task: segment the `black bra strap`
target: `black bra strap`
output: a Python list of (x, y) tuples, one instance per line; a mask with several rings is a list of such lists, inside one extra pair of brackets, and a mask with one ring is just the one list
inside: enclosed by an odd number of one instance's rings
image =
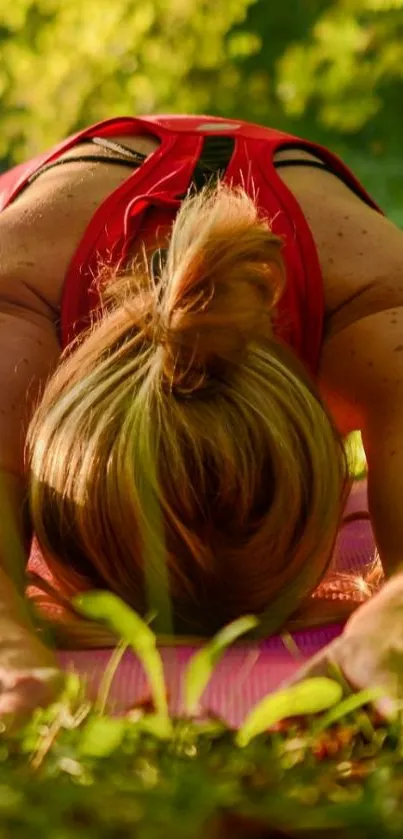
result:
[(347, 177), (337, 171), (324, 161), (300, 159), (285, 159), (273, 163), (276, 169), (280, 167), (291, 166), (295, 167), (300, 166), (307, 166), (317, 168), (326, 171), (342, 182), (348, 188), (362, 201), (373, 209), (373, 205), (353, 182)]
[(274, 167), (277, 168), (285, 166), (307, 166), (319, 168), (329, 172), (332, 174), (335, 174), (334, 169), (326, 163), (318, 160), (297, 159), (285, 159), (278, 161), (274, 161)]
[(69, 158), (64, 158), (48, 163), (32, 174), (28, 179), (25, 186), (32, 184), (41, 174), (55, 167), (68, 164), (72, 162), (88, 162), (105, 163), (115, 165), (126, 166), (132, 169), (139, 167), (146, 159), (146, 155), (127, 148), (117, 143), (101, 138), (96, 137), (94, 138), (85, 138), (82, 142), (104, 147), (112, 151), (122, 153), (121, 157), (110, 155), (104, 156), (93, 154), (83, 154)]
[(113, 164), (127, 166), (133, 169), (137, 166), (132, 162), (121, 158), (107, 157), (102, 157), (90, 154), (88, 155), (82, 155), (70, 158), (54, 161), (42, 167), (28, 178), (26, 186), (32, 183), (41, 175), (45, 172), (58, 166), (65, 165), (76, 162), (92, 162)]

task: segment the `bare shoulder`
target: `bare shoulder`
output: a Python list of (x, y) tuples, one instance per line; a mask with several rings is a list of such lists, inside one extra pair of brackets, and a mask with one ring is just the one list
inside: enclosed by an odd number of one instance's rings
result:
[(316, 168), (304, 167), (283, 167), (277, 171), (297, 200), (312, 231), (323, 273), (326, 311), (326, 336), (333, 335), (355, 321), (381, 310), (403, 305), (403, 232), (386, 218), (371, 208), (338, 179), (331, 174)]
[(316, 168), (304, 167), (281, 167), (279, 174), (296, 198), (311, 229), (318, 253), (323, 275), (326, 312), (324, 340), (322, 345), (318, 383), (321, 392), (341, 433), (345, 434), (356, 428), (363, 428), (395, 401), (403, 385), (403, 355), (402, 351), (403, 309), (403, 232), (387, 219), (367, 205), (331, 174)]
[[(86, 147), (77, 146), (62, 156), (69, 160), (68, 165), (59, 166), (44, 172), (7, 208), (0, 214), (0, 299), (18, 303), (55, 319), (58, 315), (65, 276), (70, 261), (94, 213), (101, 204), (131, 173), (127, 165), (109, 165), (105, 162), (75, 161), (75, 157), (90, 150)], [(150, 137), (112, 138), (123, 141), (126, 145), (147, 155), (158, 147), (158, 141)], [(96, 154), (100, 157), (108, 157), (108, 151), (97, 147)]]

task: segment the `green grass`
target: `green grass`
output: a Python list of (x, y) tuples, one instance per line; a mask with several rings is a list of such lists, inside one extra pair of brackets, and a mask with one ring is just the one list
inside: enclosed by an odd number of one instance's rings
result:
[[(142, 730), (140, 710), (129, 719), (117, 720), (94, 716), (91, 710), (79, 726), (65, 708), (62, 714), (55, 709), (38, 715), (18, 738), (3, 742), (0, 769), (0, 836), (9, 839), (109, 839), (164, 839), (169, 836), (187, 839), (224, 835), (224, 820), (231, 817), (241, 830), (240, 816), (262, 824), (262, 836), (270, 836), (279, 830), (294, 833), (305, 829), (313, 838), (325, 830), (342, 828), (345, 838), (403, 836), (403, 765), (401, 732), (379, 728), (372, 743), (365, 742), (354, 723), (333, 728), (329, 734), (314, 737), (312, 724), (302, 731), (299, 725), (291, 726), (283, 733), (261, 734), (242, 749), (237, 746), (234, 733), (215, 722), (203, 726), (184, 720), (174, 720), (172, 736), (168, 741)], [(325, 756), (326, 751), (338, 748), (337, 756)]]
[[(400, 722), (385, 724), (369, 707), (375, 694), (367, 691), (344, 699), (337, 672), (334, 679), (312, 679), (263, 700), (250, 714), (239, 731), (230, 730), (222, 721), (205, 714), (203, 720), (196, 716), (201, 696), (220, 654), (235, 638), (253, 628), (253, 621), (246, 618), (229, 626), (193, 657), (185, 676), (189, 716), (169, 718), (161, 698), (159, 654), (150, 630), (112, 595), (97, 593), (80, 598), (79, 606), (86, 615), (94, 612), (109, 625), (119, 626), (123, 645), (112, 657), (99, 690), (99, 700), (91, 704), (86, 698), (85, 687), (75, 675), (70, 675), (59, 700), (47, 709), (38, 709), (24, 727), (12, 733), (4, 729), (0, 742), (0, 839), (189, 839), (231, 839), (290, 836), (335, 839), (389, 839), (403, 835), (403, 727)], [(135, 648), (148, 673), (154, 668), (156, 678), (150, 681), (150, 701), (117, 718), (106, 713), (107, 693), (124, 644)]]
[[(196, 717), (201, 696), (215, 665), (229, 643), (255, 626), (255, 620), (247, 617), (226, 628), (194, 656), (186, 674), (184, 687), (189, 716), (171, 720), (166, 705), (162, 670), (154, 635), (143, 622), (109, 594), (99, 593), (80, 600), (76, 605), (89, 617), (104, 621), (122, 639), (103, 678), (97, 701), (91, 704), (86, 698), (84, 684), (70, 674), (63, 694), (49, 709), (38, 709), (24, 727), (15, 732), (0, 729), (0, 839), (172, 839), (238, 839), (254, 836), (266, 839), (284, 836), (383, 839), (403, 836), (403, 726), (399, 723), (374, 725), (360, 705), (371, 698), (366, 695), (353, 697), (343, 706), (337, 683), (305, 683), (302, 688), (278, 693), (260, 703), (239, 733), (229, 729), (221, 720), (207, 718), (201, 723)], [(113, 718), (107, 713), (108, 691), (123, 650), (130, 645), (144, 665), (154, 699), (148, 707), (136, 708), (123, 718)], [(366, 474), (360, 435), (354, 434), (347, 443), (350, 470), (356, 479)]]
[(231, 836), (249, 836), (252, 823), (261, 825), (260, 837), (276, 836), (281, 829), (287, 835), (308, 835), (313, 838), (332, 829), (342, 829), (344, 838), (403, 836), (403, 738), (401, 726), (378, 726), (370, 740), (365, 738), (353, 714), (320, 733), (318, 725), (321, 715), (293, 721), (252, 738), (244, 748), (237, 745), (237, 734), (215, 719), (201, 723), (185, 719), (173, 719), (171, 735), (159, 737), (146, 710), (136, 709), (126, 718), (114, 719), (97, 713), (80, 696), (80, 690), (70, 690), (70, 696), (46, 711), (37, 711), (25, 729), (12, 737), (3, 737), (0, 754), (0, 837), (6, 839), (135, 839), (203, 839), (223, 837), (231, 818)]

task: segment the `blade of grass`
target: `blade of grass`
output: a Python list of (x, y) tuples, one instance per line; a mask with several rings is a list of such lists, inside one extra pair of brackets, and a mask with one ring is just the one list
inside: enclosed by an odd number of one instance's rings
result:
[[(354, 694), (354, 692), (344, 676), (344, 675), (339, 665), (334, 661), (330, 660), (328, 666), (329, 674), (331, 678), (338, 682), (346, 696), (350, 696)], [(374, 741), (375, 734), (375, 730), (368, 715), (363, 711), (362, 711), (356, 715), (356, 721), (359, 728), (364, 737), (370, 742)]]
[(111, 656), (100, 683), (97, 698), (95, 704), (95, 712), (101, 715), (104, 715), (113, 680), (120, 663), (129, 645), (127, 641), (121, 640), (116, 647)]
[(363, 705), (370, 704), (383, 696), (383, 692), (375, 688), (369, 688), (347, 697), (336, 706), (326, 713), (313, 727), (313, 734), (316, 735), (322, 732), (326, 729), (346, 716), (360, 709)]
[(95, 591), (79, 595), (74, 600), (74, 605), (87, 616), (99, 621), (106, 622), (117, 635), (132, 648), (140, 660), (147, 675), (156, 711), (169, 722), (169, 716), (162, 659), (156, 646), (156, 637), (148, 625), (126, 604), (115, 595), (110, 592), (102, 591)]
[(256, 705), (247, 716), (236, 736), (237, 745), (244, 748), (253, 738), (266, 731), (274, 724), (288, 718), (299, 716), (305, 716), (327, 710), (338, 703), (342, 696), (342, 690), (339, 684), (325, 677), (313, 677), (290, 687), (267, 696)]
[(197, 713), (201, 697), (208, 683), (217, 664), (227, 648), (239, 637), (255, 628), (258, 624), (258, 619), (253, 616), (244, 616), (226, 626), (213, 637), (209, 642), (193, 655), (189, 663), (184, 676), (184, 687), (185, 711), (189, 716)]
[(133, 451), (128, 459), (132, 470), (132, 463), (136, 462), (136, 484), (139, 508), (143, 512), (138, 521), (142, 541), (144, 577), (148, 608), (155, 613), (154, 629), (157, 634), (174, 635), (174, 626), (170, 588), (170, 577), (167, 565), (167, 553), (164, 517), (161, 506), (160, 477), (155, 455), (157, 449), (153, 435), (156, 426), (153, 422), (151, 430), (148, 418), (140, 411), (134, 421), (134, 426), (131, 430), (131, 440), (137, 440), (138, 452)]
[(296, 643), (291, 633), (286, 631), (281, 634), (281, 639), (286, 649), (294, 660), (300, 661), (304, 660), (304, 657)]

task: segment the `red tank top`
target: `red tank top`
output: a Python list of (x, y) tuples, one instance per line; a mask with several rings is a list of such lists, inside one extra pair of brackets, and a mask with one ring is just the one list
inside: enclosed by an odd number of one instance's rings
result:
[(297, 146), (315, 154), (372, 206), (379, 209), (348, 168), (333, 154), (321, 146), (276, 130), (242, 122), (207, 116), (167, 116), (111, 119), (92, 126), (72, 136), (49, 151), (19, 166), (0, 176), (0, 211), (7, 207), (43, 165), (57, 160), (61, 154), (87, 138), (119, 135), (150, 134), (159, 137), (160, 145), (102, 204), (94, 214), (72, 259), (65, 278), (61, 307), (60, 336), (63, 348), (88, 325), (90, 315), (99, 305), (99, 295), (94, 278), (101, 263), (118, 263), (124, 259), (132, 240), (171, 223), (179, 205), (178, 197), (187, 192), (205, 137), (214, 135), (232, 136), (234, 148), (224, 179), (234, 185), (241, 185), (256, 199), (260, 209), (271, 221), (273, 232), (283, 238), (287, 281), (276, 315), (275, 331), (295, 352), (314, 376), (317, 371), (323, 330), (324, 302), (322, 275), (312, 234), (298, 203), (278, 175), (273, 164), (273, 157), (278, 150)]

